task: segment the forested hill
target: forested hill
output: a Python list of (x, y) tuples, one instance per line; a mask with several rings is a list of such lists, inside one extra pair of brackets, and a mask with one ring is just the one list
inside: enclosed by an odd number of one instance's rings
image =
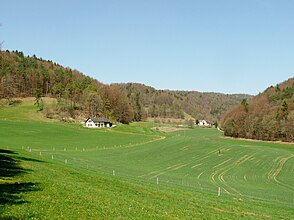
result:
[[(231, 107), (249, 96), (245, 95), (229, 95), (217, 93), (206, 93), (182, 91), (175, 91), (157, 90), (151, 87), (136, 83), (116, 84), (106, 85), (75, 70), (63, 67), (49, 60), (45, 60), (41, 58), (25, 56), (22, 52), (16, 51), (12, 52), (8, 51), (0, 51), (0, 98), (5, 99), (11, 104), (15, 98), (32, 96), (36, 97), (36, 103), (48, 118), (70, 118), (94, 116), (102, 116), (114, 121), (125, 123), (144, 120), (148, 117), (171, 118), (187, 119), (187, 115), (196, 119), (205, 119), (214, 121), (219, 120), (222, 114)], [(43, 96), (49, 96), (57, 98), (57, 104), (49, 107), (41, 101)]]
[(203, 93), (195, 91), (182, 91), (160, 90), (156, 90), (151, 87), (136, 83), (121, 83), (112, 85), (124, 91), (130, 99), (134, 102), (139, 98), (149, 117), (174, 118), (184, 118), (184, 112), (196, 119), (204, 119), (214, 121), (218, 121), (227, 110), (233, 106), (240, 103), (245, 98), (251, 98), (251, 96), (242, 94), (235, 94), (209, 93)]
[(248, 101), (244, 99), (241, 104), (228, 111), (224, 116), (221, 125), (224, 130), (225, 135), (235, 137), (256, 139), (265, 140), (271, 140), (294, 141), (294, 78), (291, 78), (286, 81), (273, 87), (274, 86), (269, 87), (262, 93), (253, 98)]

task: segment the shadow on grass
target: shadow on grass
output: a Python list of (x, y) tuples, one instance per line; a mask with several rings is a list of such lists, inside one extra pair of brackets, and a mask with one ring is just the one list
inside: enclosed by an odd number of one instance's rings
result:
[(6, 205), (12, 205), (25, 203), (26, 201), (22, 198), (21, 194), (25, 192), (34, 191), (38, 191), (39, 189), (38, 184), (30, 182), (15, 182), (12, 178), (20, 175), (24, 175), (31, 170), (25, 169), (20, 166), (21, 161), (28, 161), (41, 162), (41, 161), (33, 159), (21, 157), (18, 157), (16, 153), (12, 151), (0, 149), (0, 181), (1, 179), (0, 186), (0, 207)]

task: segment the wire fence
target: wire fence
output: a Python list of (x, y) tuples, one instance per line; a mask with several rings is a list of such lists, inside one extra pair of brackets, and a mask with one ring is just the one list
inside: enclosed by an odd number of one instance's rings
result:
[[(172, 177), (168, 175), (155, 175), (151, 178), (146, 177), (144, 172), (139, 175), (138, 170), (133, 172), (129, 170), (125, 170), (117, 166), (111, 166), (103, 164), (97, 164), (97, 162), (79, 156), (79, 152), (85, 152), (86, 148), (77, 147), (73, 148), (57, 147), (53, 147), (50, 149), (40, 149), (22, 146), (21, 149), (25, 154), (32, 154), (36, 157), (38, 157), (43, 160), (50, 161), (68, 166), (77, 167), (84, 170), (120, 178), (132, 181), (138, 181), (142, 183), (145, 183), (170, 187), (179, 189), (195, 191), (201, 193), (205, 193), (217, 196), (221, 196), (237, 198), (245, 200), (254, 201), (265, 204), (268, 204), (280, 207), (294, 208), (294, 189), (292, 192), (293, 199), (290, 194), (287, 199), (285, 199), (270, 197), (270, 195), (266, 195), (263, 197), (259, 195), (249, 194), (227, 193), (221, 186), (216, 184), (212, 185), (206, 184), (208, 185), (201, 184), (196, 178), (184, 176), (180, 178), (178, 177)], [(5, 149), (20, 150), (20, 147), (8, 147)], [(73, 154), (74, 151), (78, 154)]]

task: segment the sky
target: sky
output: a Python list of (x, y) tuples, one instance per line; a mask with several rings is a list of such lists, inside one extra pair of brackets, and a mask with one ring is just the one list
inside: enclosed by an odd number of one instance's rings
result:
[(152, 0), (52, 0), (48, 1), (32, 0), (0, 0), (0, 41), (3, 41), (2, 50), (16, 50), (23, 51), (25, 55), (35, 55), (46, 60), (51, 60), (63, 66), (75, 69), (106, 84), (121, 82), (136, 82), (151, 86), (157, 89), (184, 90), (191, 90), (204, 92), (243, 93), (254, 95), (264, 90), (269, 86), (274, 85), (294, 76), (294, 0)]

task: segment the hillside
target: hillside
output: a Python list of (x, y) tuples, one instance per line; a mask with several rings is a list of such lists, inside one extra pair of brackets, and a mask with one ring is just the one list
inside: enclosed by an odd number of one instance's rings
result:
[[(34, 55), (32, 57), (26, 56), (21, 52), (0, 51), (0, 98), (6, 99), (10, 105), (16, 97), (36, 97), (36, 104), (42, 112), (49, 118), (55, 118), (66, 120), (69, 118), (85, 118), (91, 116), (101, 116), (106, 117), (113, 121), (128, 123), (132, 121), (141, 121), (147, 118), (168, 118), (187, 119), (185, 115), (197, 119), (205, 119), (213, 121), (218, 121), (224, 112), (236, 104), (240, 103), (242, 99), (251, 97), (247, 95), (229, 95), (218, 93), (204, 93), (192, 91), (179, 91), (157, 90), (151, 87), (136, 83), (116, 84), (106, 85), (75, 70), (63, 67), (49, 60), (38, 58)], [(41, 99), (46, 96), (53, 97), (57, 99), (56, 105), (48, 107)]]
[[(112, 87), (103, 84), (98, 81), (83, 74), (78, 71), (63, 67), (49, 60), (47, 61), (41, 58), (25, 56), (22, 52), (17, 51), (13, 52), (5, 51), (0, 52), (0, 98), (7, 99), (8, 104), (12, 104), (14, 98), (25, 97), (36, 97), (36, 104), (39, 108), (48, 118), (57, 118), (61, 120), (67, 120), (70, 118), (85, 118), (91, 116), (101, 116), (123, 123), (128, 123), (133, 120), (133, 113), (132, 108), (127, 98), (126, 94)], [(41, 98), (47, 96), (57, 98), (57, 104), (48, 106)]]
[(184, 119), (185, 113), (191, 116), (195, 119), (205, 119), (213, 121), (219, 121), (223, 113), (233, 106), (241, 102), (245, 98), (250, 98), (251, 96), (243, 94), (227, 94), (208, 92), (204, 93), (195, 91), (180, 91), (162, 90), (158, 90), (146, 85), (135, 83), (122, 83), (120, 84), (113, 84), (111, 85), (117, 87), (127, 93), (128, 97), (134, 104), (139, 99), (146, 113), (147, 117), (174, 118)]
[(225, 115), (221, 123), (223, 129), (226, 136), (255, 139), (277, 141), (277, 140), (286, 141), (294, 141), (294, 78), (291, 78), (275, 86), (268, 87), (264, 92), (249, 100), (243, 100), (241, 104), (228, 111)]

